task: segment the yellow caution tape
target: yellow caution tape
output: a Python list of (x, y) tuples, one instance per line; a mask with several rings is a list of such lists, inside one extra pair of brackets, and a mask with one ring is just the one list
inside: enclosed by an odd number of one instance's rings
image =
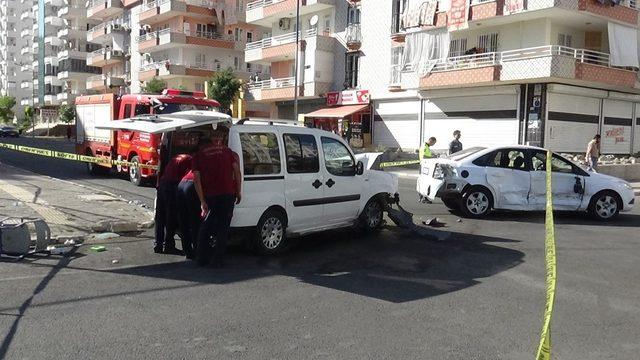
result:
[(159, 166), (153, 165), (143, 164), (126, 161), (113, 160), (106, 158), (96, 157), (71, 153), (50, 150), (5, 143), (0, 143), (0, 148), (4, 148), (27, 153), (43, 156), (83, 162), (88, 162), (108, 166), (116, 165), (150, 169), (157, 170)]
[(416, 164), (420, 164), (420, 160), (405, 160), (407, 161), (388, 162), (380, 163), (379, 167), (380, 166), (382, 168), (386, 167), (401, 166)]
[(540, 343), (537, 352), (536, 360), (547, 360), (551, 359), (551, 351), (550, 328), (554, 302), (556, 285), (556, 253), (554, 229), (553, 207), (552, 196), (552, 171), (551, 162), (552, 154), (548, 150), (546, 162), (546, 213), (545, 228), (546, 226), (545, 247), (546, 277), (546, 301)]

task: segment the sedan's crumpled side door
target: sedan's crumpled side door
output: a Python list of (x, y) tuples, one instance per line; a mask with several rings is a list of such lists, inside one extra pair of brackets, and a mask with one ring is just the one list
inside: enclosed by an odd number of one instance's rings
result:
[[(552, 165), (552, 182), (553, 206), (555, 210), (578, 210), (581, 205), (585, 186), (585, 180), (583, 176), (574, 173), (574, 167), (568, 162), (554, 154), (551, 161)], [(531, 162), (532, 166), (531, 177), (531, 189), (529, 201), (531, 205), (531, 210), (543, 210), (546, 205), (546, 152), (542, 151), (536, 151), (532, 153)]]
[(524, 152), (519, 149), (499, 149), (489, 159), (487, 164), (486, 171), (487, 184), (493, 189), (496, 198), (494, 200), (494, 207), (499, 209), (520, 210), (524, 210), (528, 209), (528, 197), (530, 189), (530, 177), (528, 169), (526, 165)]

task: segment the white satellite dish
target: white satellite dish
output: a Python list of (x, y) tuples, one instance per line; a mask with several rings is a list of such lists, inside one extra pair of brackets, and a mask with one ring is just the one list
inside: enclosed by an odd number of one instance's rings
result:
[(317, 25), (319, 19), (318, 15), (314, 15), (310, 18), (309, 23), (312, 27)]

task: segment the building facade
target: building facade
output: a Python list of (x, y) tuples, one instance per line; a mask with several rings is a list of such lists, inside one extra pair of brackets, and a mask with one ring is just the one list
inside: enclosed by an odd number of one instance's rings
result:
[(15, 119), (21, 119), (24, 115), (24, 107), (32, 104), (32, 44), (33, 40), (32, 35), (33, 20), (31, 0), (1, 0), (0, 5), (0, 94), (15, 97), (16, 105), (13, 110), (15, 115)]
[[(430, 1), (396, 0), (388, 1), (362, 0), (363, 51), (365, 55), (361, 62), (361, 78), (370, 88), (373, 101), (373, 144), (414, 150), (431, 135), (437, 137), (436, 149), (445, 150), (455, 130), (461, 130), (464, 147), (500, 145), (519, 143), (544, 146), (557, 151), (580, 153), (595, 134), (602, 134), (602, 152), (613, 154), (627, 154), (640, 152), (640, 85), (638, 81), (638, 10), (635, 1), (612, 2), (591, 0), (531, 1), (512, 0)], [(379, 76), (386, 69), (389, 76)], [(388, 36), (380, 36), (385, 29)]]

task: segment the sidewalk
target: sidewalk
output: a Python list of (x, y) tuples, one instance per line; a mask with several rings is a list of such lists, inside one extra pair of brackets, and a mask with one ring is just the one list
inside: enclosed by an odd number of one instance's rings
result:
[(0, 218), (7, 217), (37, 217), (42, 218), (50, 225), (52, 237), (69, 236), (82, 236), (95, 232), (129, 232), (151, 227), (153, 212), (142, 207), (132, 204), (103, 192), (65, 181), (33, 173), (4, 164), (0, 163)]

